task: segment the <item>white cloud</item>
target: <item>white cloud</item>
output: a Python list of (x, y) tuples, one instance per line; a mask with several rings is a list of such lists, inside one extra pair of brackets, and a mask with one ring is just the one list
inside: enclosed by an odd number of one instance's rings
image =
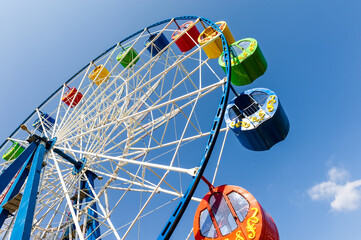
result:
[(327, 200), (331, 201), (330, 205), (332, 210), (338, 211), (349, 210), (355, 210), (360, 206), (361, 202), (361, 180), (351, 181), (346, 181), (349, 175), (347, 171), (339, 168), (334, 167), (329, 170), (328, 174), (329, 180), (321, 183), (317, 184), (308, 190), (308, 194), (309, 194), (312, 200)]
[(348, 172), (345, 170), (334, 167), (333, 167), (328, 171), (329, 178), (331, 182), (342, 181), (348, 178)]

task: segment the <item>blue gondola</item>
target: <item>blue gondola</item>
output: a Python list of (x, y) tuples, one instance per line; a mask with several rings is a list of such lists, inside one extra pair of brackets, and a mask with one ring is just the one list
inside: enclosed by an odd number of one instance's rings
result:
[(243, 146), (250, 150), (259, 151), (267, 150), (277, 143), (285, 139), (289, 131), (290, 125), (287, 117), (276, 94), (271, 90), (263, 88), (255, 88), (245, 91), (236, 97), (228, 104), (225, 115), (225, 120), (227, 124), (234, 133)]
[(155, 34), (151, 34), (150, 36), (144, 44), (148, 51), (151, 53), (152, 57), (156, 56), (157, 54), (169, 44), (169, 42), (163, 33), (153, 33)]
[[(41, 116), (43, 124), (42, 126), (40, 119), (36, 119), (33, 124), (34, 129), (35, 128), (42, 133), (44, 132), (44, 128), (47, 130), (49, 130), (54, 126), (55, 122), (55, 120), (46, 113), (41, 113)], [(44, 124), (44, 127), (43, 126)]]

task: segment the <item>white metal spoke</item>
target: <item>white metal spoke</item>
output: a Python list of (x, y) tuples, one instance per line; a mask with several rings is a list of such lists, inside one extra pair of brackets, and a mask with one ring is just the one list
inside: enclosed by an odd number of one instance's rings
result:
[(60, 178), (61, 185), (63, 189), (67, 203), (69, 207), (69, 209), (74, 219), (74, 224), (76, 228), (77, 233), (80, 240), (84, 240), (84, 236), (82, 233), (78, 220), (74, 211), (73, 205), (71, 202), (69, 194), (67, 189), (62, 175), (58, 164), (53, 151), (51, 151), (51, 153), (53, 157), (55, 166), (56, 166), (56, 171), (57, 169), (59, 180)]
[(111, 159), (119, 162), (118, 164), (130, 163), (132, 164), (149, 167), (178, 172), (185, 173), (186, 173), (193, 176), (195, 174), (196, 168), (188, 169), (181, 168), (158, 164), (136, 161), (119, 157), (110, 156), (106, 155), (88, 152), (70, 149), (58, 147), (56, 147), (57, 149), (70, 152), (79, 153), (89, 156), (100, 158)]
[[(116, 120), (116, 121), (109, 123), (102, 125), (104, 126), (97, 127), (89, 131), (88, 131), (76, 136), (77, 137), (81, 136), (86, 135), (92, 132), (97, 131), (106, 127), (113, 124), (126, 121), (130, 118), (138, 116), (150, 111), (153, 110), (163, 107), (170, 104), (176, 103), (176, 102), (187, 98), (198, 94), (204, 91), (215, 89), (220, 86), (224, 84), (224, 82), (219, 82), (214, 84), (213, 84), (202, 89), (194, 91), (190, 93), (167, 102), (159, 104), (159, 105), (152, 107), (150, 107), (146, 110), (141, 111), (133, 114)], [(75, 137), (70, 137), (69, 140), (73, 139)]]

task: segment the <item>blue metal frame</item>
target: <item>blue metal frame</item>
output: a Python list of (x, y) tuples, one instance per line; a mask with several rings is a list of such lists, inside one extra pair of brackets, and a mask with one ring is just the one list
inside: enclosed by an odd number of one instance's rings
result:
[[(96, 202), (89, 207), (87, 212), (90, 217), (86, 219), (86, 234), (85, 238), (91, 240), (96, 240), (96, 239), (100, 240), (100, 238), (101, 234), (99, 226), (99, 222), (93, 220), (98, 218)], [(87, 195), (86, 195), (84, 203), (86, 203), (90, 202), (94, 199), (94, 195), (91, 190), (92, 187), (94, 190), (94, 181), (97, 177), (97, 175), (91, 171), (86, 170), (85, 174), (88, 180), (84, 179), (81, 180), (79, 190), (85, 191)], [(75, 229), (75, 225), (71, 224), (63, 236), (68, 236), (70, 231), (74, 231)], [(79, 203), (83, 203), (83, 199), (82, 198)], [(81, 206), (85, 204), (80, 204), (80, 208), (82, 207)], [(68, 215), (71, 217), (71, 214)]]
[(45, 152), (46, 152), (45, 145), (43, 142), (39, 144), (33, 157), (31, 168), (29, 174), (22, 199), (20, 205), (15, 221), (13, 230), (11, 236), (10, 240), (26, 240), (30, 238), (37, 198), (38, 190), (40, 179), (41, 170)]
[[(221, 36), (225, 60), (226, 58), (226, 69), (227, 81), (215, 116), (210, 134), (198, 172), (189, 186), (187, 192), (182, 198), (176, 209), (167, 222), (163, 230), (158, 237), (158, 240), (169, 239), (181, 218), (201, 178), (206, 167), (212, 152), (223, 120), (224, 114), (227, 104), (229, 94), (231, 74), (230, 67), (231, 69), (231, 63), (228, 45), (223, 34)], [(212, 27), (218, 31), (221, 32), (217, 25), (208, 19), (196, 16), (182, 16), (180, 17), (170, 18), (151, 25), (146, 28), (150, 29), (173, 20), (193, 20), (198, 19)], [(27, 122), (36, 112), (35, 109), (14, 131), (10, 136), (11, 137), (19, 130), (21, 125)], [(49, 100), (62, 89), (63, 85), (62, 85), (42, 103), (39, 105), (38, 110)], [(144, 28), (125, 38), (118, 43), (120, 44), (143, 32)], [(64, 83), (68, 83), (91, 64), (87, 64), (69, 79)], [(93, 62), (100, 58), (115, 48), (117, 44), (114, 45), (94, 59)], [(8, 178), (14, 176), (17, 171), (12, 171), (12, 176), (9, 170)], [(8, 140), (6, 140), (0, 145), (0, 149), (5, 145)], [(0, 177), (0, 191), (3, 184)]]
[(74, 165), (72, 173), (74, 175), (79, 173), (84, 167), (86, 163), (86, 158), (82, 158), (81, 161), (77, 161), (60, 150), (55, 148), (56, 149), (53, 149), (54, 152), (61, 156), (61, 157)]
[[(99, 222), (93, 220), (98, 218), (96, 202), (88, 209), (88, 212), (89, 216), (94, 217), (89, 220), (91, 221), (89, 225), (87, 225), (87, 232), (85, 237), (90, 240), (93, 240), (98, 239), (101, 235), (99, 226)], [(85, 173), (88, 179), (88, 181), (84, 180), (81, 181), (81, 188), (79, 189), (87, 189), (88, 191), (87, 196), (85, 199), (85, 203), (92, 201), (94, 197), (94, 195), (90, 188), (94, 188), (94, 179), (97, 178), (97, 175), (90, 171), (86, 171)]]

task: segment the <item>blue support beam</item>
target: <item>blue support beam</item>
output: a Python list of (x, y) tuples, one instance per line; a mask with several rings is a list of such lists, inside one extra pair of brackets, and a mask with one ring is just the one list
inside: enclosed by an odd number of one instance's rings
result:
[[(98, 217), (96, 202), (88, 208), (87, 214), (90, 216), (86, 216), (86, 233), (85, 238), (88, 240), (100, 240), (101, 233), (100, 231), (99, 222), (97, 221)], [(86, 195), (84, 199), (83, 198), (79, 201), (80, 207), (85, 205), (90, 202), (94, 199), (94, 195), (92, 191), (91, 192), (91, 188), (94, 189), (94, 181), (97, 177), (97, 175), (90, 171), (88, 170), (84, 172), (88, 180), (87, 182), (87, 180), (83, 178), (80, 182), (80, 186), (79, 187), (80, 191), (84, 191)], [(69, 237), (69, 233), (75, 231), (75, 226), (76, 225), (72, 224), (70, 226), (63, 236), (63, 238), (66, 239)]]
[(10, 214), (8, 210), (3, 208), (4, 204), (6, 203), (19, 193), (21, 188), (23, 185), (29, 173), (29, 170), (25, 167), (32, 163), (33, 158), (33, 154), (31, 154), (30, 156), (29, 154), (27, 161), (23, 165), (18, 175), (12, 184), (9, 190), (5, 196), (0, 206), (0, 228), (1, 228), (4, 222), (9, 215)]
[(26, 240), (30, 239), (30, 237), (32, 226), (35, 209), (38, 190), (40, 180), (40, 176), (44, 155), (46, 151), (45, 146), (42, 141), (37, 148), (34, 155), (30, 171), (28, 176), (27, 181), (23, 195), (17, 215), (12, 233), (10, 240)]
[(78, 161), (75, 160), (60, 150), (55, 148), (52, 150), (59, 155), (64, 159), (73, 164), (75, 168), (81, 168), (82, 166), (82, 162)]
[[(99, 222), (97, 220), (93, 220), (98, 218), (97, 209), (97, 207), (95, 203), (88, 209), (88, 214), (94, 218), (89, 218), (90, 222), (90, 223), (87, 227), (86, 239), (93, 240), (99, 239), (100, 235), (101, 235), (99, 226)], [(80, 183), (84, 185), (84, 189), (88, 190), (87, 194), (89, 195), (85, 198), (85, 202), (89, 202), (93, 200), (94, 196), (93, 193), (90, 188), (94, 188), (94, 180), (97, 176), (97, 175), (90, 171), (86, 171), (86, 175), (89, 181), (89, 184), (87, 181), (83, 181)]]

